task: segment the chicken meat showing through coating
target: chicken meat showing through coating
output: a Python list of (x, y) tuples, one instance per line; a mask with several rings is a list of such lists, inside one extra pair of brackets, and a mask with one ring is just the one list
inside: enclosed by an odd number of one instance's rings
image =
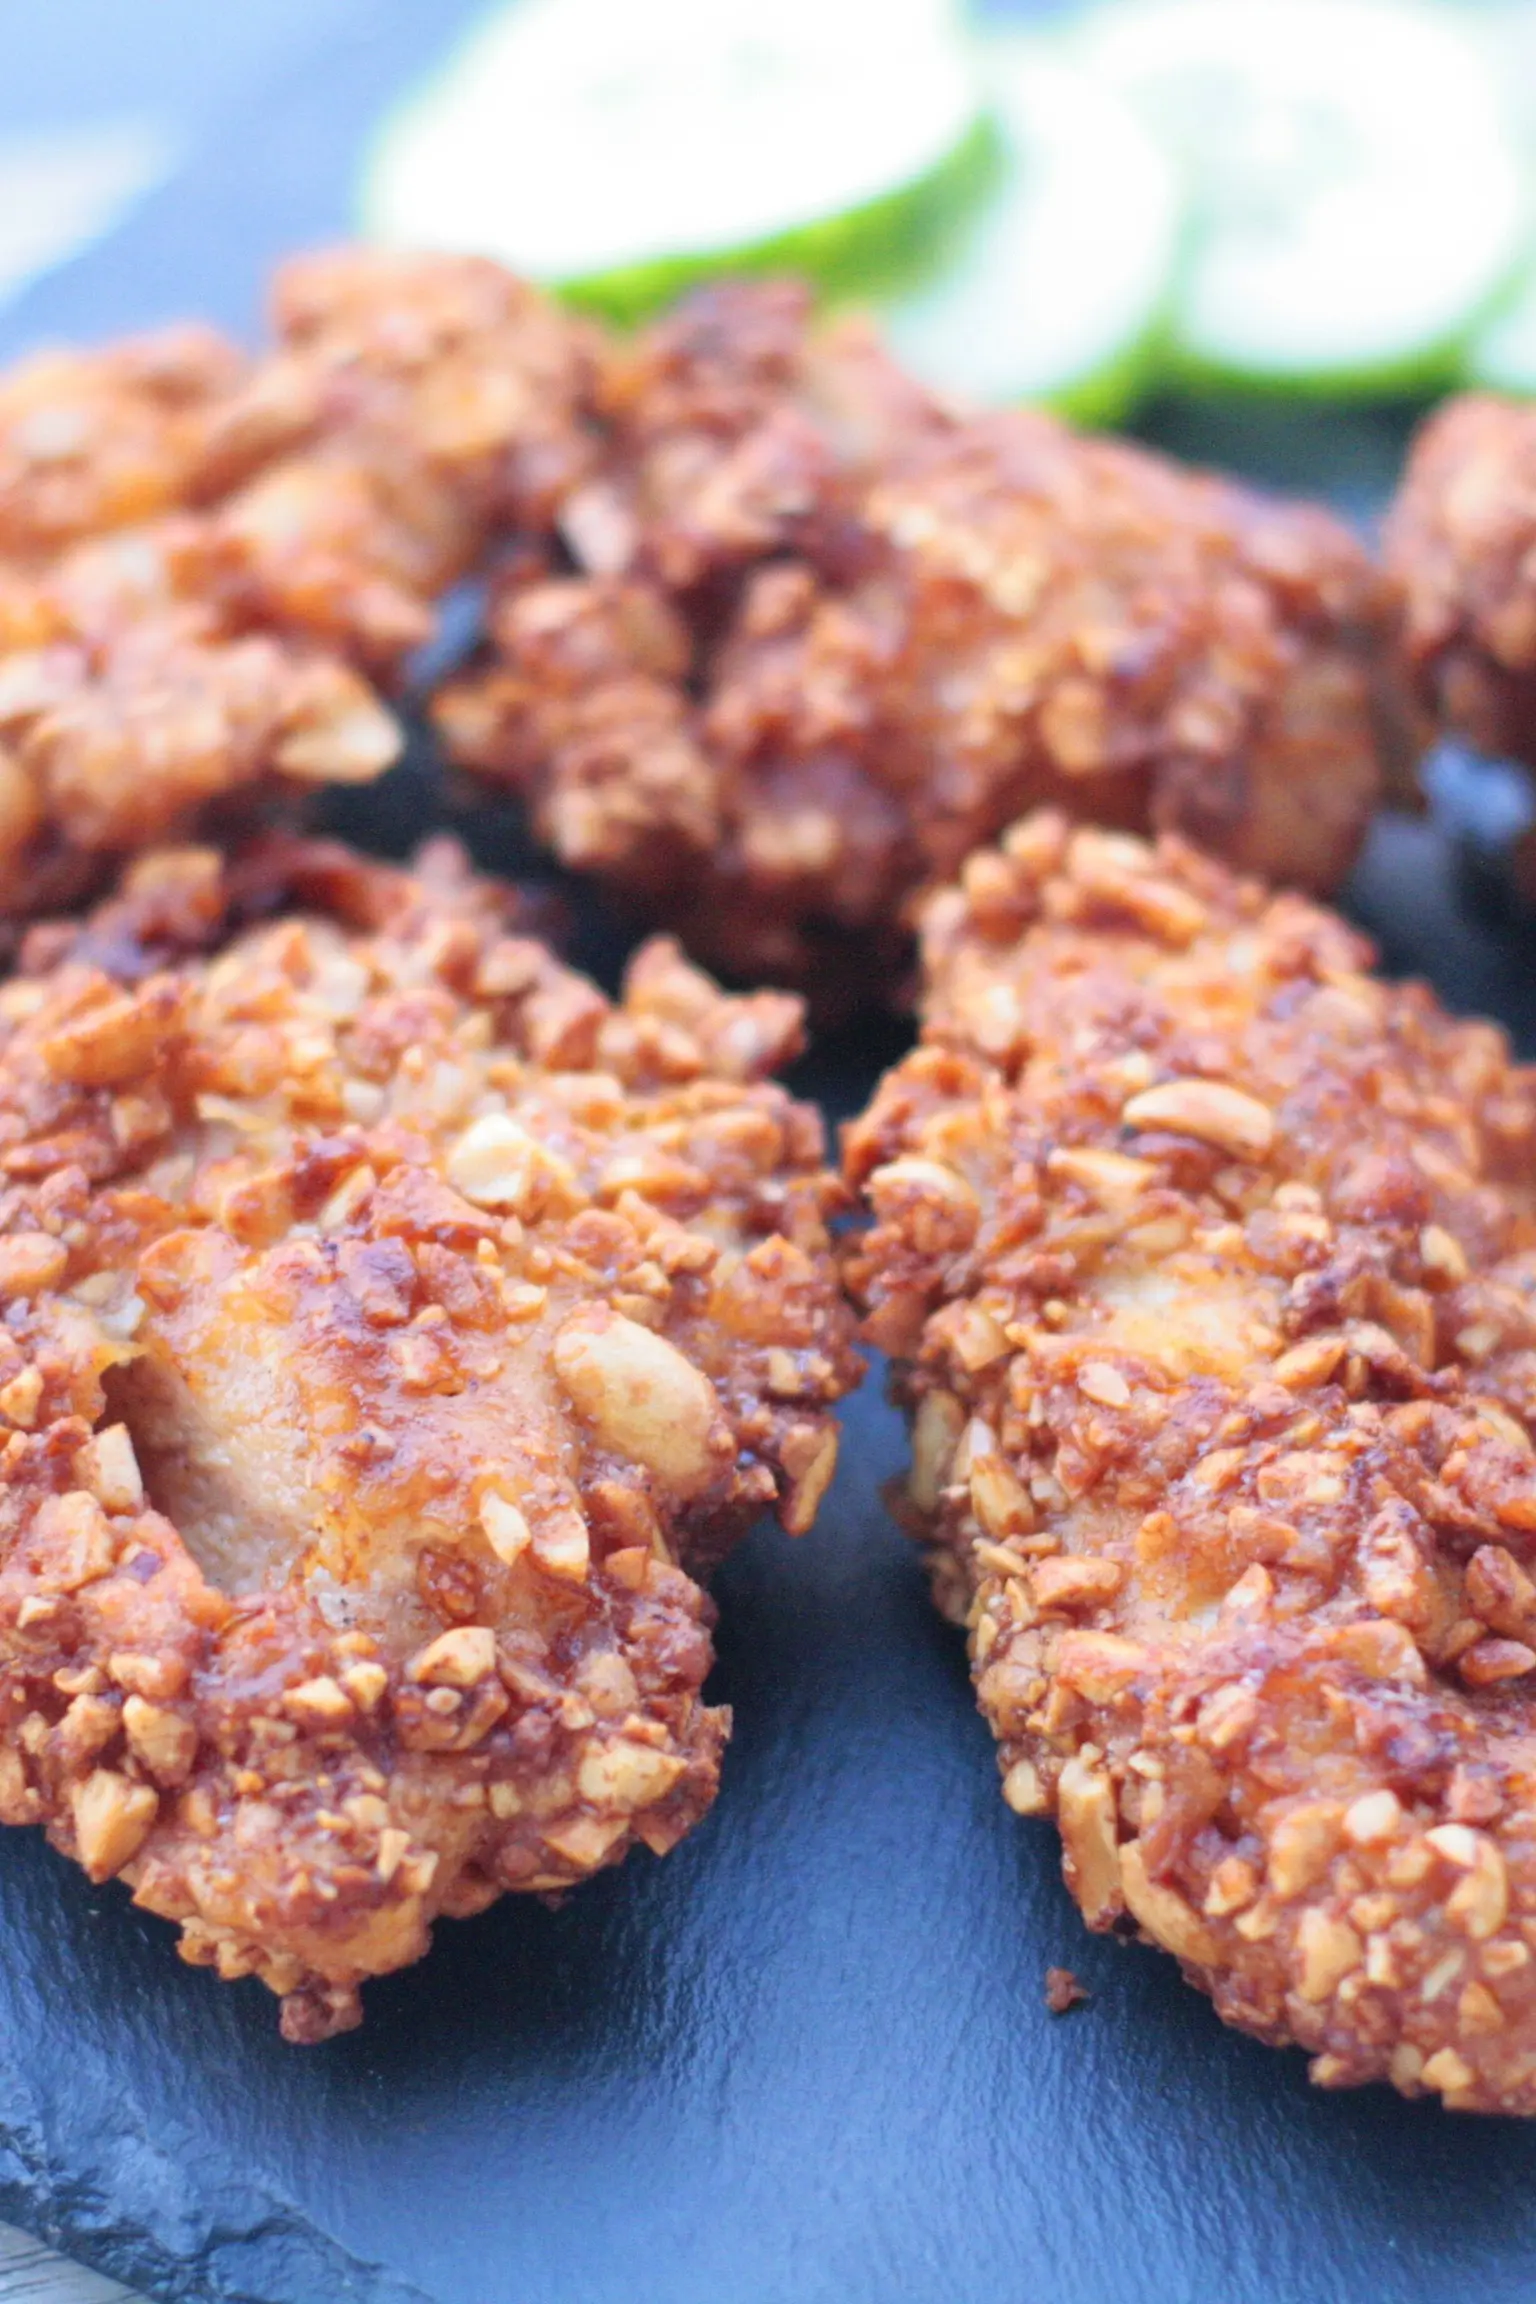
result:
[(1404, 598), (1404, 650), (1420, 705), (1432, 720), (1492, 754), (1536, 765), (1536, 406), (1467, 394), (1446, 403), (1425, 422), (1415, 439), (1401, 486), (1384, 530), (1384, 559)]
[(372, 684), (396, 685), (409, 654), (432, 634), (436, 598), (479, 560), (490, 536), (541, 523), (584, 468), (592, 332), (490, 262), (339, 253), (296, 260), (279, 272), (273, 300), (279, 347), (252, 364), (205, 332), (182, 329), (98, 352), (42, 357), (0, 380), (0, 905), (20, 913), (75, 896), (110, 858), (146, 847), (237, 798), (374, 777), (399, 754), (400, 730)]
[(599, 469), (565, 504), (559, 527), (576, 569), (514, 555), (493, 599), (487, 660), (441, 695), (437, 715), (452, 757), (528, 795), (538, 828), (565, 862), (614, 884), (651, 916), (682, 925), (698, 955), (733, 972), (884, 996), (901, 972), (907, 899), (1040, 799), (1115, 826), (1177, 828), (1275, 879), (1328, 889), (1347, 871), (1380, 789), (1390, 595), (1353, 537), (1321, 509), (1275, 502), (1132, 445), (1080, 436), (1042, 413), (962, 414), (907, 381), (861, 323), (814, 328), (804, 295), (781, 283), (706, 290), (604, 363), (598, 393), (606, 435)]
[(1536, 2113), (1536, 1363), (1536, 1076), (1513, 1066), (1497, 1029), (1448, 1019), (1423, 987), (1378, 982), (1355, 932), (1299, 896), (1271, 896), (1169, 837), (1152, 847), (1043, 815), (1024, 821), (925, 908), (925, 1035), (848, 1134), (848, 1172), (873, 1213), (848, 1272), (913, 1414), (912, 1524), (933, 1546), (937, 1596), (968, 1628), (978, 1700), (998, 1739), (1005, 1800), (1060, 1825), (1068, 1883), (1091, 1926), (1129, 1928), (1171, 1951), (1228, 2020), (1272, 2043), (1299, 2042), (1326, 2086), (1380, 2079), (1467, 2108)]
[(764, 1078), (798, 1043), (799, 1003), (774, 992), (729, 1000), (661, 940), (638, 952), (616, 1005), (507, 919), (505, 901), (438, 852), (413, 877), (323, 845), (291, 843), (228, 866), (207, 849), (153, 853), (92, 919), (34, 930), (0, 1003), (0, 1818), (37, 1823), (96, 1880), (122, 1876), (140, 1905), (181, 1923), (183, 1956), (281, 1993), (285, 2034), (315, 2040), (357, 2021), (360, 1981), (419, 1957), (435, 1916), (472, 1914), (507, 1889), (562, 1890), (641, 1843), (665, 1852), (711, 1803), (728, 1716), (701, 1701), (713, 1611), (697, 1579), (768, 1506), (792, 1533), (808, 1528), (837, 1459), (830, 1405), (859, 1374), (825, 1229), (840, 1200), (817, 1115)]

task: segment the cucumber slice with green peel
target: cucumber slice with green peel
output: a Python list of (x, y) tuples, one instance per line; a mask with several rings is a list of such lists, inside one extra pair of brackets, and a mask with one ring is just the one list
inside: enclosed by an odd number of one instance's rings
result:
[(821, 221), (794, 225), (754, 245), (717, 256), (690, 255), (625, 266), (588, 278), (553, 283), (566, 302), (622, 324), (635, 324), (667, 306), (692, 285), (721, 273), (799, 274), (828, 299), (860, 302), (883, 291), (891, 292), (929, 273), (962, 221), (995, 180), (998, 142), (990, 120), (978, 119), (954, 152), (928, 178)]
[(481, 22), (429, 83), (386, 121), (366, 160), (359, 203), (364, 232), (389, 244), (483, 252), (619, 318), (633, 318), (667, 300), (691, 279), (724, 269), (794, 268), (835, 290), (909, 273), (989, 176), (992, 145), (953, 0), (517, 0)]
[(1467, 340), (1520, 265), (1527, 227), (1526, 184), (1490, 52), (1473, 24), (1423, 0), (1105, 0), (1072, 40), (1078, 61), (1119, 88), (1187, 173), (1193, 204), (1192, 248), (1176, 305), (1174, 350), (1181, 367), (1203, 380), (1337, 393), (1430, 388), (1454, 376)]
[(1064, 61), (1056, 44), (1026, 35), (999, 34), (976, 44), (981, 81), (1001, 139), (1001, 177), (989, 200), (962, 230), (942, 272), (884, 313), (892, 347), (917, 376), (941, 389), (983, 401), (1033, 400), (1084, 421), (1107, 424), (1123, 417), (1155, 375), (1180, 247), (1184, 203), (1178, 172), (1115, 89)]

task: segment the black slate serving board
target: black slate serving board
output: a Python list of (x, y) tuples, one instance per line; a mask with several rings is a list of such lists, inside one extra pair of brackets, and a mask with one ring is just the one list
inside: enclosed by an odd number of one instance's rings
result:
[[(174, 1959), (170, 1931), (54, 1857), (35, 1834), (0, 1836), (0, 2213), (162, 2299), (330, 2304), (1182, 2304), (1498, 2302), (1536, 2292), (1536, 2126), (1456, 2119), (1377, 2090), (1343, 2098), (1309, 2091), (1301, 2063), (1226, 2033), (1163, 1957), (1087, 1936), (1060, 1886), (1054, 1835), (1006, 1812), (956, 1636), (929, 1611), (918, 1568), (878, 1501), (904, 1445), (875, 1378), (848, 1410), (843, 1472), (814, 1537), (797, 1546), (765, 1530), (724, 1571), (717, 1695), (737, 1712), (722, 1794), (711, 1820), (664, 1865), (638, 1858), (553, 1911), (520, 1899), (441, 1932), (428, 1962), (369, 1989), (366, 2029), (315, 2051), (283, 2047), (260, 1986), (222, 1987)], [(188, 139), (185, 168), (105, 245), (44, 282), (0, 320), (0, 356), (44, 334), (97, 335), (189, 310), (248, 328), (272, 256), (341, 229), (356, 141), (377, 108), (468, 11), (414, 0), (5, 0), (0, 128), (168, 106)], [(1490, 1010), (1536, 1047), (1536, 935), (1475, 905), (1443, 822), (1379, 826), (1350, 899), (1396, 969), (1428, 973), (1455, 1007)], [(1178, 407), (1152, 413), (1154, 438), (1371, 515), (1397, 468), (1405, 422)], [(850, 1111), (902, 1042), (895, 1027), (845, 1037), (807, 1062), (804, 1086)], [(420, 772), (353, 812), (352, 832), (395, 849), (424, 823)], [(1044, 2010), (1047, 1965), (1073, 1966), (1094, 1997), (1064, 2019)], [(582, 915), (596, 960), (613, 959), (612, 933)], [(516, 853), (499, 827), (486, 860)]]

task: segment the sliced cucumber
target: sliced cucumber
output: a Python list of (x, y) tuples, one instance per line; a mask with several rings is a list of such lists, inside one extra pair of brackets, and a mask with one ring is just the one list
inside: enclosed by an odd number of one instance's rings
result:
[(1536, 396), (1536, 269), (1521, 279), (1512, 298), (1504, 299), (1493, 315), (1476, 333), (1467, 351), (1465, 378), (1471, 385), (1517, 397)]
[(1001, 174), (992, 196), (969, 223), (939, 277), (894, 304), (884, 317), (894, 348), (918, 376), (942, 389), (985, 401), (1026, 399), (1048, 403), (1083, 421), (1108, 423), (1123, 417), (1154, 372), (1180, 246), (1183, 198), (1176, 168), (1114, 88), (1063, 61), (1055, 44), (1026, 35), (1000, 34), (977, 43), (979, 75), (1001, 137)]
[(1184, 366), (1204, 378), (1338, 392), (1432, 386), (1452, 376), (1465, 343), (1520, 261), (1526, 225), (1525, 185), (1491, 58), (1475, 30), (1442, 9), (1413, 0), (1109, 0), (1084, 22), (1075, 44), (1080, 60), (1122, 90), (1188, 173), (1194, 205), (1194, 244), (1178, 302), (1175, 348)]
[[(1468, 346), (1463, 380), (1472, 385), (1517, 397), (1536, 395), (1536, 198), (1532, 199), (1532, 233), (1521, 275), (1476, 332)], [(1536, 16), (1527, 5), (1496, 6), (1487, 16), (1486, 27), (1527, 167), (1529, 182), (1536, 193)]]
[(483, 20), (427, 87), (386, 122), (366, 162), (360, 204), (364, 230), (389, 243), (483, 251), (619, 317), (638, 316), (699, 275), (726, 267), (796, 266), (833, 288), (901, 273), (985, 179), (991, 142), (951, 0), (520, 0)]

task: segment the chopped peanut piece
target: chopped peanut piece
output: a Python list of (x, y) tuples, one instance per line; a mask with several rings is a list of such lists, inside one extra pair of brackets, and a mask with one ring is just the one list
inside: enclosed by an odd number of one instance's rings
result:
[(286, 1691), (283, 1700), (285, 1710), (306, 1724), (319, 1728), (350, 1723), (354, 1716), (353, 1705), (347, 1693), (338, 1681), (329, 1675), (320, 1675)]
[(687, 1765), (681, 1757), (622, 1739), (590, 1749), (579, 1767), (576, 1780), (583, 1797), (597, 1806), (630, 1810), (651, 1804), (672, 1789)]
[(160, 1807), (157, 1793), (147, 1785), (139, 1784), (108, 1768), (97, 1768), (76, 1787), (72, 1801), (74, 1826), (82, 1863), (93, 1880), (104, 1880), (119, 1872), (141, 1847)]
[(506, 1566), (512, 1566), (530, 1544), (531, 1533), (527, 1519), (517, 1505), (494, 1490), (488, 1490), (481, 1500), (479, 1508), (480, 1524), (496, 1557)]
[(541, 1522), (532, 1536), (532, 1555), (540, 1567), (557, 1578), (579, 1584), (586, 1581), (590, 1562), (590, 1537), (585, 1521), (573, 1507), (554, 1512)]
[(1139, 1842), (1129, 1842), (1120, 1851), (1120, 1874), (1126, 1904), (1149, 1937), (1182, 1960), (1210, 1965), (1219, 1957), (1217, 1939), (1189, 1905), (1173, 1889), (1150, 1878)]
[(406, 1669), (408, 1679), (430, 1685), (468, 1689), (490, 1676), (496, 1668), (495, 1632), (485, 1627), (456, 1627), (441, 1634), (410, 1659)]
[(1087, 1917), (1102, 1920), (1119, 1908), (1121, 1880), (1114, 1793), (1108, 1777), (1074, 1756), (1063, 1769), (1058, 1789), (1058, 1815), (1069, 1867), (1069, 1878)]
[(1328, 1999), (1345, 1975), (1359, 1966), (1363, 1954), (1360, 1938), (1348, 1924), (1314, 1907), (1303, 1913), (1297, 1934), (1302, 1963), (1297, 1988), (1303, 1999), (1312, 2003)]
[(1166, 1130), (1188, 1135), (1238, 1157), (1261, 1158), (1270, 1150), (1274, 1135), (1273, 1114), (1253, 1096), (1224, 1084), (1201, 1079), (1181, 1079), (1150, 1088), (1129, 1099), (1120, 1115), (1126, 1126), (1140, 1130)]
[(1021, 1759), (1008, 1768), (1003, 1781), (1003, 1796), (1010, 1808), (1020, 1815), (1044, 1814), (1049, 1808), (1049, 1799), (1034, 1763)]
[(167, 1707), (155, 1705), (138, 1696), (129, 1696), (124, 1703), (122, 1717), (129, 1747), (160, 1783), (173, 1786), (182, 1782), (190, 1772), (198, 1746), (198, 1732), (193, 1722)]
[(131, 1436), (124, 1425), (115, 1424), (98, 1431), (82, 1450), (76, 1462), (77, 1474), (105, 1511), (125, 1513), (140, 1511), (144, 1502), (143, 1482)]
[(567, 1323), (556, 1336), (552, 1355), (559, 1376), (603, 1447), (636, 1460), (678, 1495), (690, 1495), (707, 1483), (720, 1464), (713, 1443), (719, 1414), (714, 1387), (671, 1343), (622, 1315), (586, 1315)]

